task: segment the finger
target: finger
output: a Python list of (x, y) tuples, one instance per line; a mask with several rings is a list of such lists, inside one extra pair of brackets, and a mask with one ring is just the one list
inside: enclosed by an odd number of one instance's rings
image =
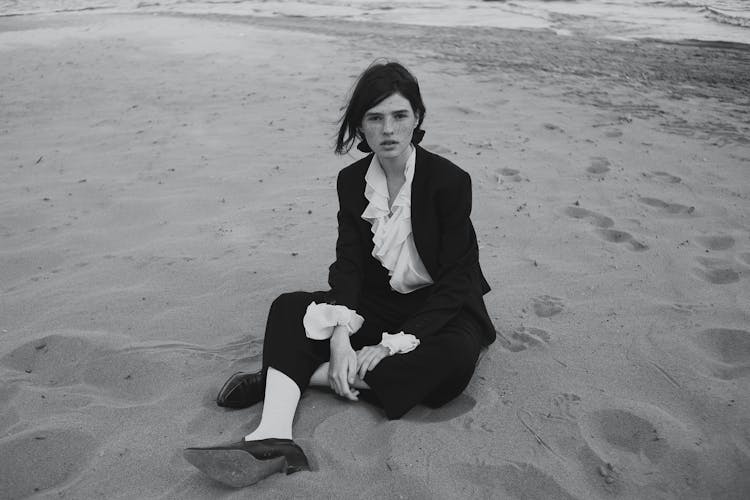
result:
[(376, 358), (375, 358), (368, 364), (367, 371), (371, 371), (372, 370), (376, 367), (379, 362), (380, 361)]
[(357, 398), (358, 393), (356, 390), (352, 390), (348, 385), (342, 388), (343, 390), (341, 396), (342, 396), (349, 400), (354, 401), (358, 401), (358, 396)]
[(369, 354), (365, 353), (357, 360), (357, 369), (358, 373), (361, 373), (362, 368), (367, 366), (371, 357)]
[(356, 358), (351, 358), (348, 365), (347, 376), (348, 385), (352, 385), (356, 377), (357, 371), (357, 362)]
[(374, 369), (385, 356), (381, 355), (382, 356), (376, 356), (373, 358), (368, 366), (368, 371), (370, 371)]
[(330, 380), (330, 386), (333, 391), (338, 395), (341, 395), (341, 390), (338, 381), (334, 378)]

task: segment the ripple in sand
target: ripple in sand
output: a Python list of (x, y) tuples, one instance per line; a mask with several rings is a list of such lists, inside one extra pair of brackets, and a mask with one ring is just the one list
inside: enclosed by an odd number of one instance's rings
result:
[(398, 472), (390, 472), (385, 478), (372, 482), (369, 486), (365, 484), (362, 493), (355, 496), (362, 498), (383, 499), (419, 499), (436, 498), (434, 493), (424, 479), (416, 476), (412, 476)]
[(3, 458), (0, 462), (0, 498), (21, 498), (51, 488), (64, 482), (77, 473), (89, 459), (97, 444), (96, 440), (90, 434), (70, 429), (48, 429), (34, 431), (0, 442), (0, 454)]
[(608, 228), (614, 226), (614, 221), (608, 217), (587, 209), (576, 206), (570, 206), (565, 208), (564, 213), (568, 216), (575, 219), (581, 219), (586, 220), (596, 227), (603, 228)]
[(28, 342), (0, 359), (0, 364), (13, 369), (27, 373), (35, 384), (50, 387), (57, 387), (83, 384), (103, 390), (112, 397), (134, 400), (140, 400), (161, 395), (169, 381), (176, 376), (168, 364), (162, 361), (153, 361), (146, 358), (143, 352), (128, 351), (111, 346), (112, 339), (104, 335), (69, 334), (56, 334)]
[(0, 414), (0, 432), (3, 432), (19, 422), (20, 418), (18, 413), (14, 407), (4, 404), (0, 406), (4, 409)]
[[(474, 490), (473, 498), (501, 498), (575, 500), (573, 496), (557, 483), (553, 477), (531, 464), (520, 462), (511, 462), (510, 464), (499, 466), (483, 464), (474, 464), (460, 463), (452, 467), (449, 474), (456, 482), (472, 484)], [(507, 495), (501, 495), (499, 490), (503, 491)]]
[(735, 239), (729, 236), (719, 235), (714, 235), (712, 236), (701, 236), (696, 238), (699, 244), (705, 248), (711, 250), (726, 250), (732, 248), (735, 243)]

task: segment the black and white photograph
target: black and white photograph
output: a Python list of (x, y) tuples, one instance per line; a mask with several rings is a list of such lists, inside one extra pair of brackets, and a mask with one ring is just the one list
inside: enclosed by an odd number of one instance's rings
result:
[(745, 500), (750, 497), (750, 0), (0, 0), (0, 500), (96, 499)]

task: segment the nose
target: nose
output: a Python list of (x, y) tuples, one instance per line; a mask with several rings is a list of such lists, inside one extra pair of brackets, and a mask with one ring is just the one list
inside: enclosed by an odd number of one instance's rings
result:
[(394, 129), (394, 122), (392, 117), (387, 116), (384, 118), (383, 127), (383, 132), (384, 134), (389, 135), (393, 133)]

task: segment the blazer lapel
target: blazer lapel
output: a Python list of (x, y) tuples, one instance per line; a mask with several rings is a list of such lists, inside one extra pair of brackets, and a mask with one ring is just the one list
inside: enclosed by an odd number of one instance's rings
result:
[(411, 216), (412, 232), (416, 248), (424, 264), (431, 276), (435, 275), (436, 260), (435, 249), (430, 243), (431, 239), (428, 208), (429, 192), (429, 169), (427, 153), (422, 147), (416, 145), (416, 156), (414, 176), (412, 180), (411, 203)]

